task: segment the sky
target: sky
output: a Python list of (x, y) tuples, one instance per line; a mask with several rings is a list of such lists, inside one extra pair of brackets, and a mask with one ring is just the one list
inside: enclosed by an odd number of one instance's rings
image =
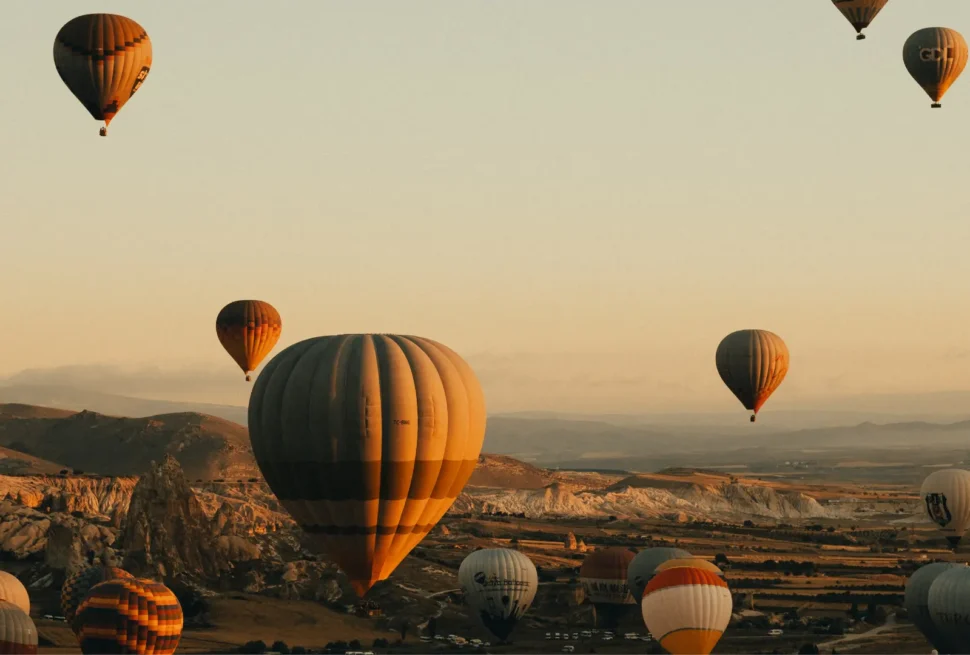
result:
[[(715, 374), (714, 351), (720, 339), (735, 329), (762, 328), (781, 334), (791, 350), (791, 371), (766, 409), (848, 394), (970, 390), (970, 271), (966, 152), (970, 138), (970, 73), (954, 85), (937, 111), (902, 66), (901, 45), (916, 28), (940, 25), (970, 33), (970, 4), (966, 0), (890, 1), (861, 43), (830, 1), (665, 3), (653, 0), (486, 2), (301, 1), (103, 2), (49, 1), (5, 6), (0, 62), (8, 102), (0, 103), (0, 289), (8, 314), (0, 324), (0, 378), (56, 381), (171, 399), (246, 404), (250, 387), (215, 338), (214, 315), (231, 299), (258, 297), (278, 307), (285, 323), (279, 349), (308, 337), (349, 332), (395, 332), (430, 337), (459, 351), (479, 373), (490, 410), (743, 411)], [(154, 63), (145, 84), (112, 122), (108, 139), (59, 79), (52, 62), (52, 39), (62, 24), (82, 11), (120, 12), (142, 23), (153, 41)]]

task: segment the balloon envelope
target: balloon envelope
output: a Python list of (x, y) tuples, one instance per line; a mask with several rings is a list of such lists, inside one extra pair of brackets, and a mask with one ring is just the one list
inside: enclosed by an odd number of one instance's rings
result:
[(835, 6), (855, 29), (857, 33), (861, 35), (862, 30), (868, 27), (882, 9), (887, 4), (888, 0), (832, 0)]
[(635, 556), (629, 549), (618, 547), (613, 547), (594, 551), (585, 557), (580, 569), (580, 580), (589, 601), (598, 604), (615, 604), (630, 605), (636, 603), (626, 584), (629, 566)]
[(365, 594), (377, 580), (385, 580), (451, 507), (476, 467), (485, 434), (485, 404), (481, 388), (470, 366), (455, 352), (436, 341), (412, 336), (358, 334), (320, 337), (302, 341), (280, 352), (267, 364), (254, 385), (249, 404), (249, 430), (255, 458), (271, 490), (315, 544), (340, 566), (359, 595)]
[(965, 68), (968, 58), (968, 45), (960, 33), (952, 29), (939, 27), (931, 27), (918, 30), (907, 39), (903, 47), (903, 59), (905, 67), (913, 78), (934, 102), (938, 103)]
[(466, 601), (480, 619), (485, 628), (500, 640), (507, 640), (518, 621), (532, 604), (538, 587), (538, 577), (536, 568), (529, 558), (517, 551), (506, 549), (482, 549), (467, 556), (460, 565), (458, 579)]
[(275, 308), (267, 302), (256, 300), (239, 300), (230, 303), (221, 309), (216, 320), (216, 333), (220, 342), (246, 375), (246, 381), (250, 379), (249, 373), (254, 370), (274, 347), (280, 338), (282, 327), (281, 317)]
[(708, 571), (723, 578), (724, 574), (722, 570), (714, 564), (704, 559), (691, 557), (692, 558), (684, 558), (668, 560), (656, 567), (655, 574), (658, 574), (663, 571), (674, 568), (693, 568)]
[(62, 587), (61, 594), (61, 608), (64, 616), (68, 622), (72, 622), (78, 607), (94, 585), (107, 580), (122, 578), (134, 578), (131, 574), (121, 568), (106, 566), (91, 566), (79, 570), (71, 576), (67, 578)]
[(940, 637), (948, 643), (957, 645), (955, 652), (966, 652), (968, 643), (970, 643), (970, 568), (963, 566), (947, 569), (939, 574), (930, 586), (927, 601), (929, 613)]
[(16, 605), (5, 601), (0, 601), (0, 653), (7, 654), (18, 654), (31, 655), (38, 652), (38, 635), (35, 625), (29, 615)]
[(656, 574), (647, 585), (642, 602), (643, 617), (647, 628), (664, 649), (673, 655), (708, 655), (713, 649), (730, 622), (732, 607), (732, 597), (726, 582), (720, 577), (709, 571), (685, 567), (669, 569)]
[(931, 473), (924, 481), (921, 487), (920, 494), (927, 515), (937, 526), (952, 546), (957, 546), (970, 525), (970, 471), (959, 469), (943, 469)]
[(920, 630), (934, 648), (941, 652), (951, 652), (955, 644), (951, 645), (939, 631), (930, 614), (928, 603), (929, 590), (934, 582), (943, 572), (953, 568), (966, 568), (965, 564), (946, 562), (936, 562), (922, 566), (911, 575), (906, 584), (905, 589), (904, 605), (910, 621)]
[(181, 607), (174, 594), (164, 585), (147, 579), (118, 578), (95, 584), (79, 606), (73, 624), (82, 653), (102, 654), (117, 653), (131, 653), (141, 655), (171, 655), (177, 648), (183, 628), (183, 615)]
[(25, 587), (17, 577), (5, 571), (0, 571), (0, 601), (5, 601), (13, 604), (20, 608), (23, 612), (29, 615), (30, 609), (30, 602), (29, 595)]
[(106, 126), (135, 93), (147, 77), (152, 64), (152, 46), (146, 31), (139, 24), (127, 17), (111, 14), (89, 14), (76, 17), (64, 25), (55, 37), (53, 52), (55, 67), (63, 82), (95, 119), (104, 121)]
[(746, 409), (753, 411), (752, 422), (759, 410), (785, 378), (789, 367), (789, 352), (783, 340), (778, 335), (765, 330), (747, 329), (734, 332), (726, 336), (719, 344), (716, 351), (716, 368), (723, 382), (734, 394)]
[(688, 551), (678, 548), (662, 547), (646, 548), (637, 554), (629, 565), (627, 585), (635, 601), (642, 599), (645, 588), (650, 579), (654, 576), (656, 568), (666, 560), (689, 558), (693, 557)]

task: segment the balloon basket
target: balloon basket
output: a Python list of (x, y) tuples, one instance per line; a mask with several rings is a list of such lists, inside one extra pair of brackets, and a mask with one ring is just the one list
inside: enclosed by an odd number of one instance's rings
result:
[(942, 105), (939, 103), (933, 103), (932, 105), (931, 103), (931, 108), (941, 108)]
[(858, 34), (856, 38), (857, 41), (865, 40), (866, 38), (867, 37), (863, 34)]

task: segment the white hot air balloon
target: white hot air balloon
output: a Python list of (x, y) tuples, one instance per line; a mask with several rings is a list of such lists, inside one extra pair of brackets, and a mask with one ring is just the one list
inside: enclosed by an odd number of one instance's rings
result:
[(920, 495), (924, 503), (928, 517), (935, 523), (951, 545), (955, 548), (970, 525), (970, 471), (958, 469), (946, 469), (933, 472), (924, 481), (921, 487)]
[(29, 615), (30, 607), (30, 602), (28, 593), (25, 587), (17, 577), (5, 571), (0, 571), (0, 601), (5, 601), (13, 604), (20, 608), (25, 613)]
[(711, 571), (679, 566), (657, 573), (649, 582), (644, 593), (641, 608), (646, 626), (663, 648), (673, 655), (708, 655), (717, 643), (730, 621), (732, 609), (732, 596), (725, 580)]
[(459, 583), (467, 603), (475, 612), (486, 629), (500, 640), (506, 641), (519, 620), (533, 603), (538, 586), (538, 574), (535, 566), (528, 557), (518, 551), (506, 549), (483, 549), (471, 553), (461, 563), (458, 574)]
[(955, 567), (944, 571), (937, 576), (930, 586), (927, 602), (930, 615), (937, 629), (938, 636), (948, 644), (958, 644), (958, 650), (947, 652), (966, 652), (966, 644), (970, 643), (970, 567)]
[(38, 641), (38, 634), (34, 623), (27, 613), (15, 604), (0, 600), (0, 653), (22, 653), (26, 654), (37, 653)]

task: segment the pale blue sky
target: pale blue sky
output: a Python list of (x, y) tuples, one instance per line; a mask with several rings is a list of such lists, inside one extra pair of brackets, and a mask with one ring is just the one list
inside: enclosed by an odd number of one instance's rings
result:
[[(970, 267), (966, 153), (970, 136), (970, 72), (955, 84), (936, 111), (900, 61), (902, 43), (917, 28), (942, 24), (970, 35), (970, 2), (891, 0), (861, 43), (829, 0), (700, 2), (619, 1), (305, 2), (42, 2), (5, 6), (0, 65), (7, 100), (0, 105), (0, 200), (3, 204), (0, 285), (9, 316), (0, 326), (0, 377), (25, 369), (94, 364), (198, 371), (213, 384), (191, 394), (201, 400), (246, 403), (248, 388), (213, 334), (214, 314), (230, 299), (253, 297), (271, 301), (285, 317), (281, 347), (312, 335), (384, 330), (423, 335), (455, 347), (480, 371), (492, 409), (727, 409), (737, 406), (714, 372), (713, 351), (723, 334), (746, 326), (773, 330), (787, 339), (793, 369), (771, 405), (832, 393), (970, 388)], [(61, 24), (85, 11), (121, 12), (142, 23), (152, 38), (155, 64), (143, 87), (112, 123), (108, 139), (57, 77), (50, 50)]]

